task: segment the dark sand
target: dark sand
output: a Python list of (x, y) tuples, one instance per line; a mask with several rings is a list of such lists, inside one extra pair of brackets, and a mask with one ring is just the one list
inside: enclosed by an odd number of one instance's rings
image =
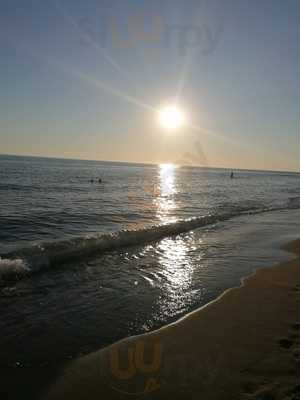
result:
[[(67, 367), (64, 374), (46, 396), (46, 400), (61, 399), (122, 399), (135, 398), (164, 399), (262, 399), (266, 400), (279, 399), (291, 400), (300, 399), (300, 258), (271, 268), (261, 269), (244, 281), (241, 287), (228, 290), (215, 301), (183, 318), (178, 322), (154, 332), (124, 340), (74, 362)], [(294, 252), (300, 257), (300, 240), (287, 246), (287, 250)]]

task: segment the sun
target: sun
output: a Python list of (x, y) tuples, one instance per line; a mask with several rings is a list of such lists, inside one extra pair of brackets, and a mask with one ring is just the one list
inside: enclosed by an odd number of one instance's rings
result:
[(159, 111), (159, 122), (161, 126), (167, 130), (172, 131), (180, 129), (184, 124), (186, 120), (185, 114), (184, 113), (181, 109), (174, 105), (170, 105), (165, 107), (164, 107), (160, 110)]

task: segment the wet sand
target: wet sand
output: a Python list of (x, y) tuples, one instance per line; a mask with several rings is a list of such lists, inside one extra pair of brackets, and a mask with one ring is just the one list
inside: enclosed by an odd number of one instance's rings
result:
[(57, 399), (120, 399), (145, 397), (152, 399), (164, 399), (168, 398), (181, 399), (192, 398), (219, 399), (300, 399), (300, 240), (287, 246), (287, 250), (295, 253), (299, 257), (289, 262), (260, 270), (244, 280), (241, 287), (228, 290), (215, 301), (183, 318), (176, 323), (151, 333), (126, 339), (74, 362), (67, 367), (63, 375), (44, 397), (48, 400)]

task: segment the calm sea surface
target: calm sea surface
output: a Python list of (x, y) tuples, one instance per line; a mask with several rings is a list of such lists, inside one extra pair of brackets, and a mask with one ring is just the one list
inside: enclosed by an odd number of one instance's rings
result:
[(100, 162), (0, 156), (0, 351), (0, 365), (26, 367), (60, 362), (94, 350), (127, 336), (151, 330), (175, 320), (192, 310), (212, 300), (225, 289), (239, 284), (241, 278), (257, 268), (290, 256), (275, 248), (281, 243), (297, 237), (300, 218), (300, 174), (244, 171), (234, 171), (236, 177), (231, 180), (229, 170), (177, 167), (171, 165), (151, 166)]

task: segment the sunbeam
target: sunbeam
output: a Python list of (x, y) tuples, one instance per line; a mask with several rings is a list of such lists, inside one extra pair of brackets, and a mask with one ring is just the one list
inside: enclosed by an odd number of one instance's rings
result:
[(48, 61), (50, 62), (58, 67), (66, 73), (70, 74), (95, 87), (101, 88), (103, 90), (117, 97), (130, 103), (152, 112), (156, 112), (156, 109), (140, 100), (109, 85), (103, 82), (96, 79), (92, 78), (86, 74), (70, 66), (66, 66), (58, 61)]
[(83, 31), (75, 19), (69, 14), (66, 11), (61, 5), (58, 0), (53, 0), (55, 6), (60, 15), (64, 18), (77, 30), (79, 34), (83, 39), (88, 41), (90, 45), (94, 47), (106, 60), (110, 65), (114, 67), (116, 71), (117, 71), (127, 78), (129, 77), (129, 75), (109, 54), (109, 53), (96, 42), (92, 39), (90, 35)]
[[(180, 102), (183, 91), (188, 79), (190, 67), (191, 67), (193, 59), (195, 55), (196, 51), (196, 49), (186, 49), (185, 51), (185, 55), (183, 60), (181, 73), (179, 77), (177, 86), (176, 95), (176, 102)], [(191, 26), (198, 26), (200, 17), (200, 8), (202, 7), (203, 3), (204, 2), (200, 2), (197, 8), (197, 10), (194, 16)]]
[(210, 136), (216, 137), (217, 138), (231, 143), (232, 144), (237, 144), (237, 141), (234, 140), (230, 138), (229, 137), (213, 131), (206, 129), (196, 125), (190, 124), (189, 127), (190, 128), (194, 131)]
[(158, 110), (142, 101), (141, 100), (119, 90), (103, 82), (93, 78), (71, 66), (66, 65), (60, 61), (54, 59), (47, 56), (38, 54), (35, 50), (23, 44), (21, 46), (20, 41), (14, 41), (11, 37), (10, 39), (14, 44), (15, 46), (20, 47), (31, 55), (35, 59), (44, 63), (61, 71), (65, 74), (78, 78), (91, 86), (95, 87), (100, 88), (108, 93), (121, 99), (131, 104), (137, 105), (139, 107), (147, 110), (153, 112), (157, 113)]

